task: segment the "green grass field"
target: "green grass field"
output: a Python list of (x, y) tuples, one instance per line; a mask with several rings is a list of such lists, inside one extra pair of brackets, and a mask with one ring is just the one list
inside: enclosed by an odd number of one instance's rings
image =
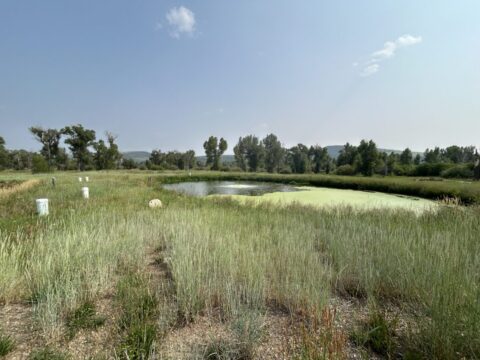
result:
[[(480, 209), (476, 206), (444, 206), (418, 214), (407, 210), (389, 209), (355, 211), (347, 207), (325, 210), (293, 204), (279, 207), (266, 203), (254, 207), (223, 198), (193, 198), (161, 190), (161, 184), (180, 180), (243, 179), (373, 190), (436, 198), (457, 196), (471, 205), (480, 199), (480, 184), (449, 181), (425, 181), (401, 178), (352, 178), (331, 176), (201, 173), (200, 174), (135, 172), (56, 173), (57, 187), (51, 188), (49, 175), (0, 173), (0, 181), (41, 179), (40, 183), (25, 190), (2, 195), (0, 204), (0, 350), (3, 338), (11, 356), (47, 354), (61, 358), (208, 358), (212, 359), (285, 358), (309, 359), (361, 357), (400, 357), (412, 359), (480, 358)], [(49, 197), (50, 215), (40, 219), (35, 213), (34, 199)], [(90, 200), (82, 199), (77, 176), (89, 176)], [(162, 199), (163, 208), (150, 209), (147, 205), (152, 198)], [(26, 337), (20, 334), (31, 332), (36, 336)]]

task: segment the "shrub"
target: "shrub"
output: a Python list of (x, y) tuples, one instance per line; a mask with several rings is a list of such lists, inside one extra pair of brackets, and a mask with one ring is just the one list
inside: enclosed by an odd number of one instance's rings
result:
[(43, 173), (50, 172), (51, 170), (46, 160), (42, 155), (36, 154), (32, 156), (32, 173)]
[(410, 165), (407, 165), (395, 164), (392, 170), (393, 174), (399, 176), (411, 176), (414, 171), (415, 167)]
[(134, 169), (138, 167), (138, 164), (134, 161), (136, 160), (130, 159), (123, 159), (122, 163), (122, 167), (125, 169)]
[(338, 167), (335, 171), (336, 174), (339, 175), (346, 175), (348, 176), (355, 175), (356, 172), (353, 166), (348, 164), (346, 165), (342, 165)]
[(448, 178), (472, 178), (473, 176), (473, 170), (467, 165), (456, 165), (452, 167), (441, 172), (441, 177)]
[(452, 167), (452, 164), (444, 163), (436, 163), (432, 164), (428, 163), (424, 163), (417, 166), (412, 173), (412, 175), (417, 176), (440, 176), (441, 173), (451, 167)]

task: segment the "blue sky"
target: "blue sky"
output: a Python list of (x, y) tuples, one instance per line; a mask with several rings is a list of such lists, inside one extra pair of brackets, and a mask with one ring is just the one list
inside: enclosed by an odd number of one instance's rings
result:
[(81, 123), (100, 134), (107, 130), (117, 134), (121, 150), (185, 150), (189, 148), (201, 152), (203, 141), (210, 135), (224, 136), (229, 142), (229, 154), (239, 136), (252, 133), (262, 136), (273, 131), (288, 146), (299, 142), (324, 145), (354, 143), (363, 138), (372, 138), (382, 147), (420, 150), (437, 145), (480, 145), (480, 1), (318, 1), (247, 0), (243, 1), (77, 0), (0, 0), (0, 132), (10, 148), (39, 149), (26, 128), (32, 125), (59, 128), (68, 124)]

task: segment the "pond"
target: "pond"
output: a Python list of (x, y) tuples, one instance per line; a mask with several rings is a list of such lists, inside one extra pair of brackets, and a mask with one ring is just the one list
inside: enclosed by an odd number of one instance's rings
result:
[(259, 196), (269, 193), (282, 192), (293, 192), (298, 191), (298, 188), (288, 185), (275, 183), (271, 183), (236, 181), (202, 181), (198, 182), (186, 182), (163, 185), (163, 188), (190, 195), (197, 196), (220, 195), (232, 195)]
[(377, 192), (339, 189), (318, 187), (298, 186), (272, 183), (234, 181), (204, 181), (202, 182), (188, 182), (163, 185), (163, 188), (194, 196), (227, 196), (242, 203), (257, 204), (267, 202), (282, 206), (295, 203), (317, 207), (328, 208), (343, 206), (350, 206), (357, 209), (372, 209), (385, 208), (413, 210), (418, 213), (435, 209), (438, 205), (435, 201), (407, 196)]

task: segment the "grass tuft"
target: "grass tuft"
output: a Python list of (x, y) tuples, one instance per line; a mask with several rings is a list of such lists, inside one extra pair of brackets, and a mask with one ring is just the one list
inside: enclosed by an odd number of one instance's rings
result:
[(49, 347), (44, 347), (46, 348), (36, 350), (31, 353), (28, 359), (31, 360), (67, 360), (71, 357), (67, 354), (51, 348)]
[(93, 302), (87, 301), (81, 305), (71, 314), (67, 318), (66, 323), (70, 339), (73, 338), (77, 332), (81, 329), (95, 329), (101, 326), (105, 323), (106, 319), (104, 316), (97, 316), (95, 306)]
[(352, 334), (352, 341), (359, 346), (366, 347), (379, 354), (390, 358), (394, 355), (395, 347), (395, 328), (397, 323), (397, 319), (388, 320), (384, 314), (377, 310), (375, 310), (364, 324)]
[(207, 344), (197, 350), (197, 353), (191, 358), (201, 360), (249, 360), (253, 359), (251, 352), (243, 346), (238, 341), (230, 339), (220, 338), (215, 338), (210, 340)]
[(154, 320), (158, 310), (158, 301), (151, 289), (150, 291), (148, 278), (144, 275), (139, 273), (129, 273), (118, 282), (116, 300), (121, 310), (121, 316), (118, 324), (124, 333), (120, 351), (119, 352), (125, 359), (148, 359), (152, 354), (154, 347), (154, 341), (157, 335), (157, 328)]
[(10, 336), (2, 334), (0, 334), (0, 356), (4, 356), (11, 352), (14, 349), (15, 345), (13, 340)]

